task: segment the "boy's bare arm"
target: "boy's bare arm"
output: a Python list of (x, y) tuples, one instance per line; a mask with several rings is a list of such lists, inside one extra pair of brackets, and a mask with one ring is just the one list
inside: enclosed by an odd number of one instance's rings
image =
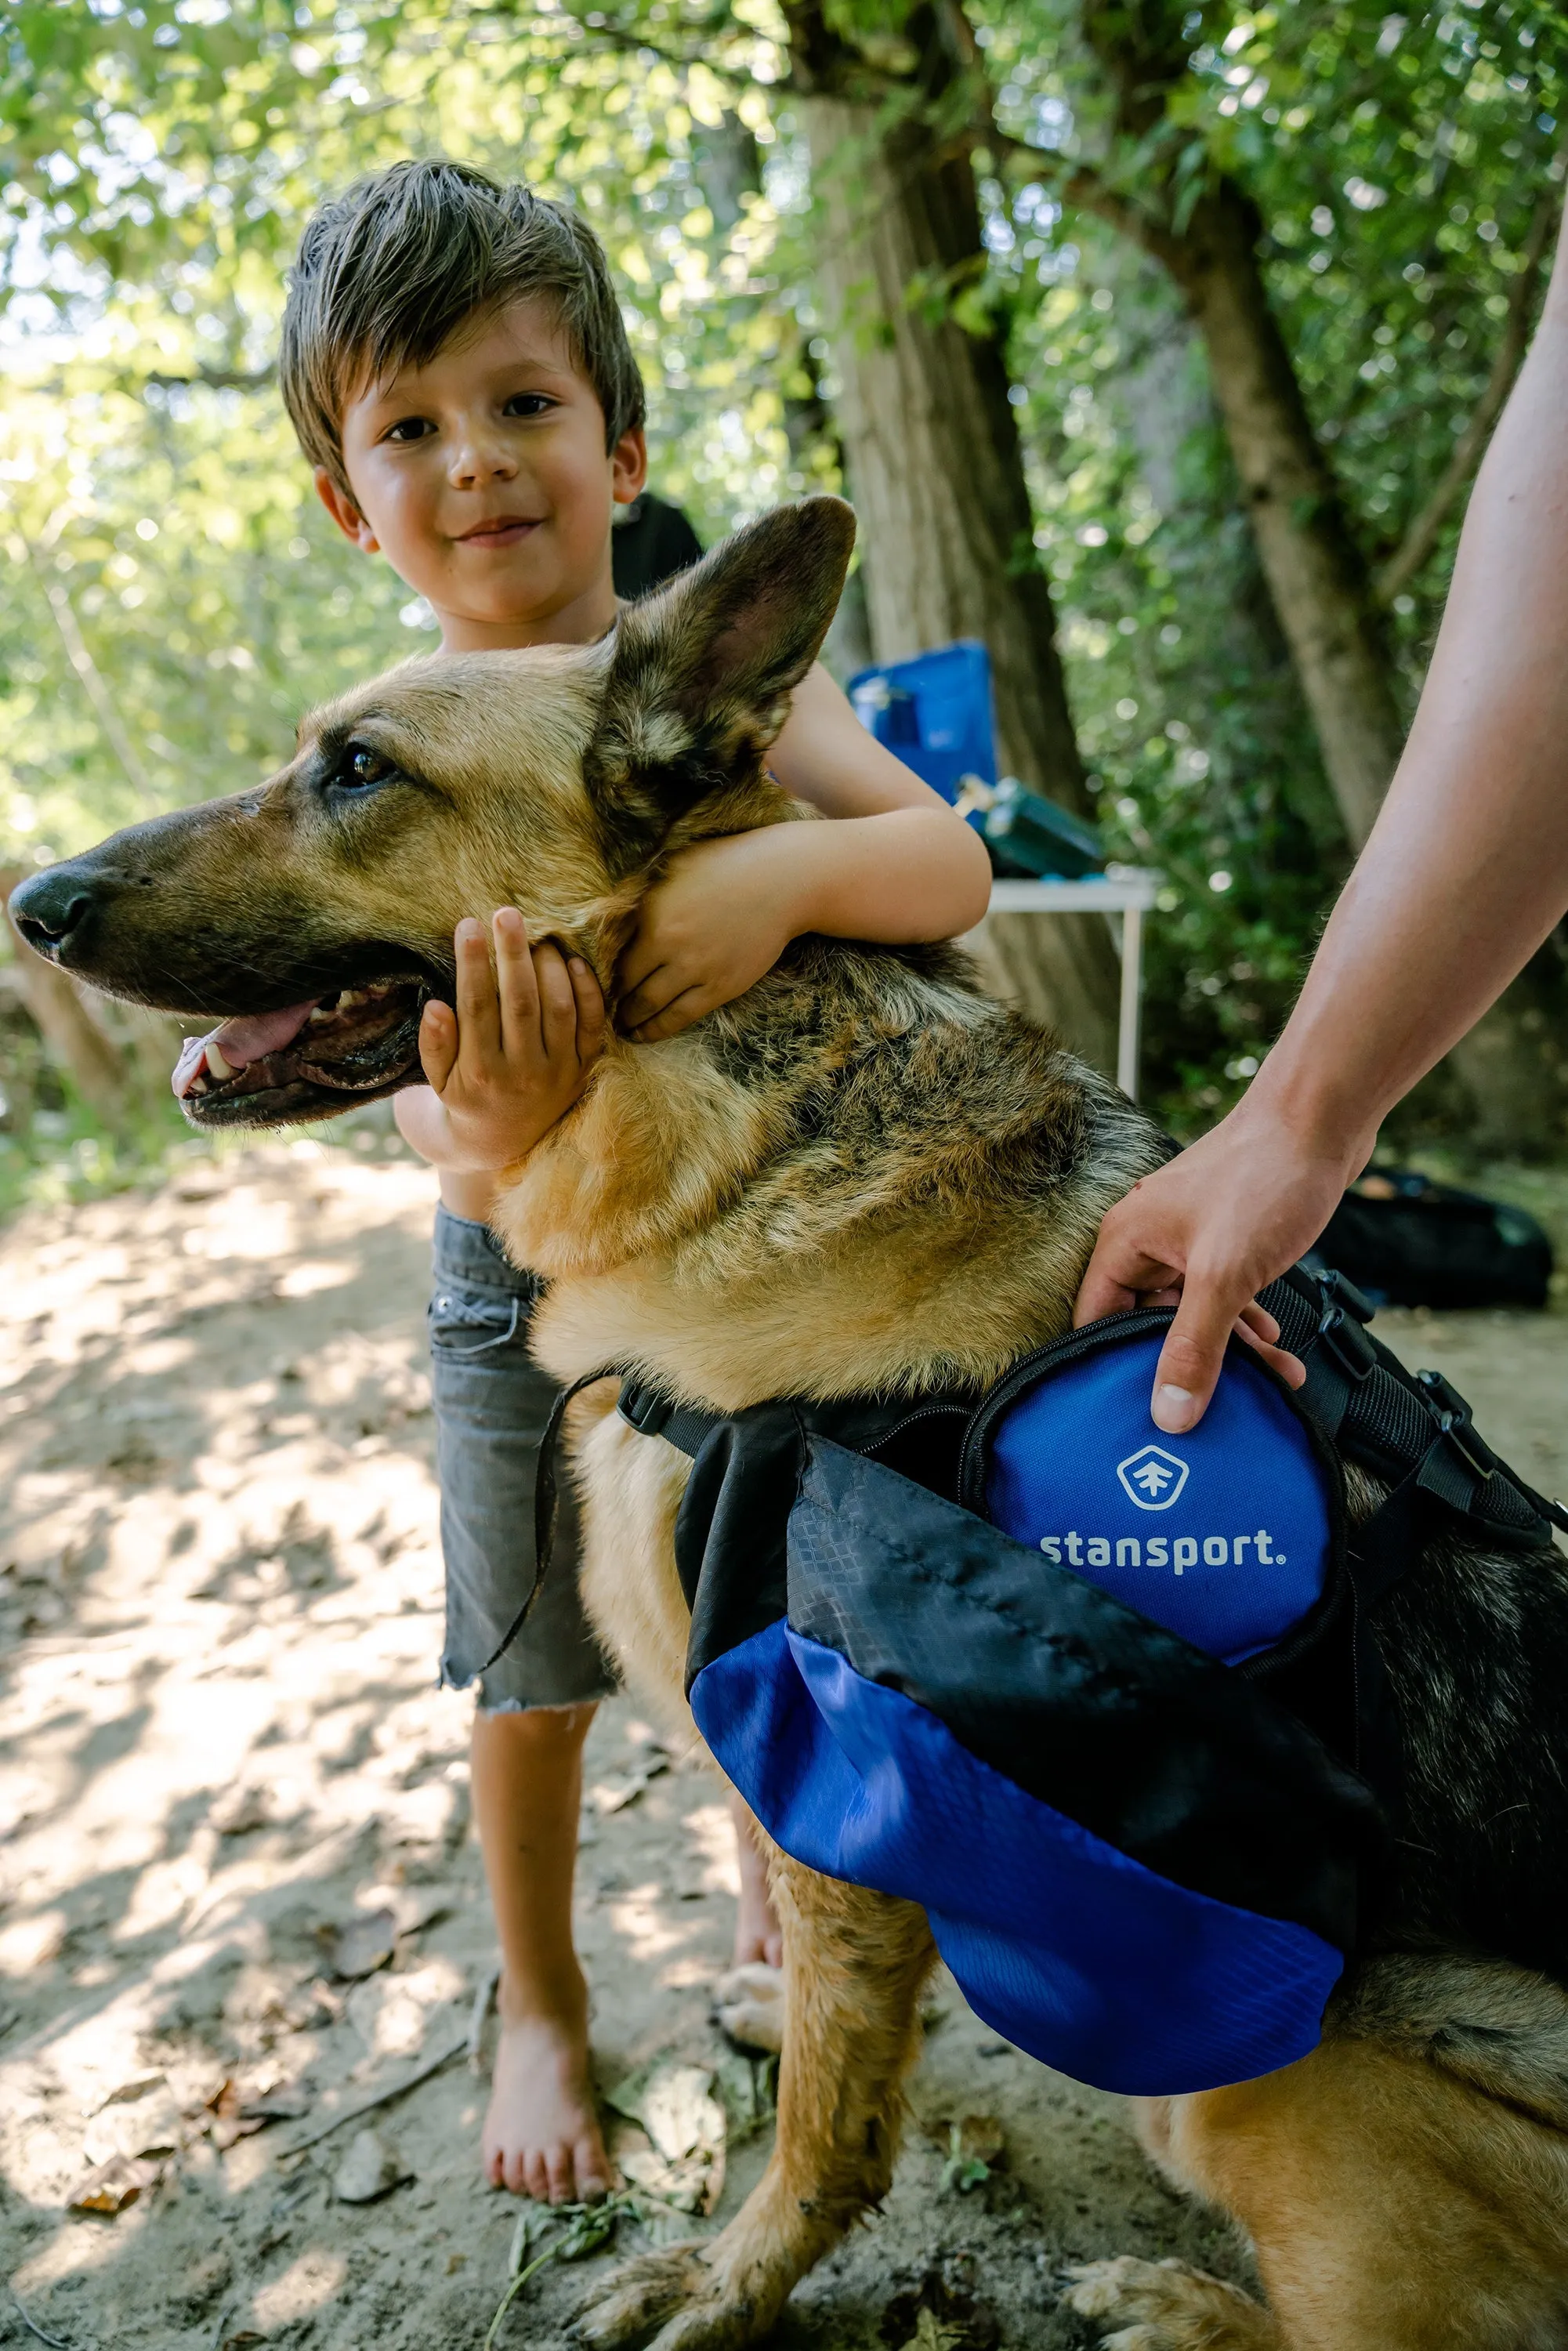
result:
[(668, 874), (645, 899), (636, 935), (621, 960), (620, 1026), (643, 1042), (671, 1036), (707, 1011), (742, 994), (777, 961), (791, 939), (808, 932), (896, 943), (949, 938), (973, 927), (985, 914), (991, 883), (988, 858), (976, 832), (862, 726), (841, 692), (819, 664), (797, 690), (790, 716), (773, 747), (769, 764), (787, 789), (838, 820), (828, 826), (788, 825), (698, 844), (674, 860)]
[(523, 1158), (580, 1094), (604, 1042), (605, 1009), (597, 981), (581, 958), (565, 959), (549, 942), (532, 948), (518, 910), (503, 907), (494, 919), (494, 967), (482, 925), (465, 919), (455, 933), (455, 1007), (434, 1001), (426, 1005), (420, 1033), (420, 1054), (429, 1087), (410, 1089), (397, 1097), (394, 1115), (406, 1142), (428, 1162), (447, 1171), (490, 1174)]

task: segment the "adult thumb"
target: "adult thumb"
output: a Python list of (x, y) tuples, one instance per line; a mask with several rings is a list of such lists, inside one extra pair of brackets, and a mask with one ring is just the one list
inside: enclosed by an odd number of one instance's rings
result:
[(1223, 1364), (1227, 1344), (1238, 1314), (1252, 1295), (1249, 1290), (1235, 1294), (1194, 1280), (1189, 1268), (1176, 1314), (1166, 1336), (1156, 1368), (1151, 1407), (1153, 1421), (1164, 1432), (1180, 1436), (1195, 1427), (1207, 1408)]

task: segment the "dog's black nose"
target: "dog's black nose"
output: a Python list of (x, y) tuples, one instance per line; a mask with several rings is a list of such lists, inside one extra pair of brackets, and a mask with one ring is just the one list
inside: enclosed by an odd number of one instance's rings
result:
[(11, 915), (27, 944), (45, 956), (56, 954), (79, 927), (92, 906), (92, 893), (70, 865), (61, 865), (37, 874), (18, 886), (8, 902)]

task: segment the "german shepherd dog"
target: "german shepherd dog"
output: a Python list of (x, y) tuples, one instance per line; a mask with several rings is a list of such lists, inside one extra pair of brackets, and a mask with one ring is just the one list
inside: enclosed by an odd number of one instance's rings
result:
[[(274, 1049), (187, 1098), (202, 1127), (316, 1118), (417, 1080), (416, 1023), (427, 996), (450, 993), (453, 925), (507, 903), (589, 961), (607, 987), (643, 893), (688, 842), (808, 816), (766, 774), (765, 753), (835, 609), (853, 534), (847, 507), (816, 498), (761, 519), (622, 619), (602, 643), (411, 662), (307, 721), (293, 761), (263, 787), (138, 826), (24, 884), (12, 904), (31, 943), (117, 996), (186, 1015), (267, 1015)], [(549, 1277), (537, 1352), (561, 1383), (612, 1363), (724, 1412), (788, 1391), (818, 1398), (988, 1379), (1062, 1328), (1102, 1214), (1161, 1157), (1153, 1128), (1107, 1082), (985, 994), (960, 952), (806, 938), (742, 998), (653, 1047), (612, 1042), (581, 1101), (507, 1178), (498, 1225), (515, 1259)], [(1492, 1553), (1450, 1537), (1382, 1602), (1374, 1622), (1403, 1729), (1406, 1792), (1397, 1861), (1376, 1948), (1351, 1970), (1312, 2057), (1269, 2078), (1154, 2104), (1141, 2116), (1145, 2144), (1173, 2178), (1230, 2212), (1255, 2246), (1268, 2305), (1180, 2265), (1115, 2259), (1076, 2273), (1067, 2299), (1132, 2351), (1518, 2351), (1568, 2343), (1568, 1575), (1550, 1559)], [(818, 1876), (774, 1855), (788, 1986), (777, 2145), (764, 2179), (721, 2235), (631, 2262), (578, 2318), (588, 2345), (733, 2351), (768, 2334), (794, 2284), (889, 2189), (932, 1938), (917, 1907)], [(672, 1550), (687, 1458), (619, 1419), (605, 1384), (580, 1404), (573, 1447), (590, 1519), (583, 1578), (589, 1606), (631, 1683), (679, 1723), (688, 1621)]]

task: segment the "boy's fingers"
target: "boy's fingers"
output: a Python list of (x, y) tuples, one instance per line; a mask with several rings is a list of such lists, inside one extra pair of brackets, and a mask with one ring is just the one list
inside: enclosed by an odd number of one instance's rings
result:
[(692, 987), (683, 991), (653, 1017), (630, 1029), (629, 1032), (639, 1043), (649, 1043), (674, 1036), (691, 1025), (712, 1008), (706, 990), (699, 987)]
[(594, 972), (582, 957), (572, 956), (567, 965), (576, 1008), (576, 1038), (578, 1060), (585, 1067), (601, 1054), (604, 1047), (608, 1022), (605, 999)]
[(457, 1023), (451, 1007), (432, 998), (423, 1008), (418, 1035), (419, 1058), (427, 1081), (438, 1096), (444, 1091), (456, 1060), (458, 1041)]
[(465, 1070), (478, 1076), (498, 1055), (501, 1046), (499, 1011), (496, 981), (484, 927), (474, 918), (464, 918), (454, 934), (456, 966), (455, 1005), (459, 1033), (459, 1051)]
[(519, 910), (506, 906), (497, 911), (493, 923), (501, 1048), (508, 1061), (517, 1061), (539, 1049), (540, 1007), (536, 971), (536, 951), (530, 951), (527, 927)]
[(662, 963), (643, 974), (621, 998), (617, 1007), (617, 1023), (624, 1033), (632, 1033), (664, 1009), (680, 991), (676, 976), (669, 967)]
[(539, 1008), (539, 1029), (545, 1057), (550, 1062), (575, 1056), (577, 1018), (575, 995), (564, 957), (554, 943), (546, 943), (532, 951)]

